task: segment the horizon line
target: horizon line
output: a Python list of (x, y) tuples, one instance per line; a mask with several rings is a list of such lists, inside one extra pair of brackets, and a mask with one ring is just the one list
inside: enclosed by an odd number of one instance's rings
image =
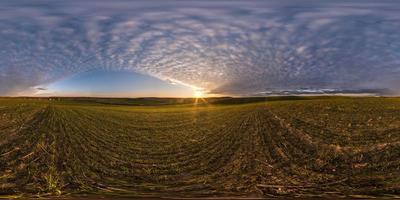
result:
[[(258, 98), (279, 97), (372, 97), (393, 98), (400, 97), (400, 96), (396, 95), (380, 95), (358, 94), (360, 95), (354, 94), (317, 94), (313, 95), (307, 94), (298, 94), (294, 95), (274, 95), (258, 96), (254, 95), (250, 96), (219, 96), (201, 97), (206, 99), (209, 98)], [(114, 96), (116, 97), (110, 96), (0, 96), (0, 98), (35, 98), (39, 99), (48, 98), (97, 98), (118, 99), (136, 99), (157, 98), (161, 99), (165, 98), (176, 99), (196, 99), (196, 97), (171, 97), (167, 96), (163, 97), (158, 96), (154, 96), (132, 97), (120, 97)]]

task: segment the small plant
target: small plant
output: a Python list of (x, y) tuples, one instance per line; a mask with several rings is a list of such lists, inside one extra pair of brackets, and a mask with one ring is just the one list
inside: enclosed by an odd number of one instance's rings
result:
[(54, 167), (50, 167), (49, 172), (44, 177), (44, 178), (46, 182), (46, 187), (45, 192), (47, 192), (56, 195), (61, 195), (60, 185), (60, 180), (56, 174), (56, 171)]

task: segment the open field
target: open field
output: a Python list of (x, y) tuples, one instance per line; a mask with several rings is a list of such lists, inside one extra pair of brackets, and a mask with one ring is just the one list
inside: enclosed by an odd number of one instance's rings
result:
[(180, 104), (139, 106), (106, 104), (92, 101), (32, 99), (0, 98), (0, 197), (14, 197), (103, 195), (113, 197), (234, 197), (274, 197), (285, 196), (360, 197), (375, 196), (400, 197), (400, 98), (357, 98), (333, 97), (329, 98), (307, 98), (296, 100), (275, 99), (253, 103), (240, 103), (230, 100), (212, 104)]

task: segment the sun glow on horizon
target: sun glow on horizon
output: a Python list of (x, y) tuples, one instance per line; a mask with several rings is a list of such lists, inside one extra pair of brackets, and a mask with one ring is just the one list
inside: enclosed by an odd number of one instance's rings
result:
[(200, 90), (195, 90), (193, 94), (194, 97), (197, 98), (203, 98), (204, 96), (204, 92)]
[(204, 90), (200, 89), (194, 89), (193, 92), (193, 98), (195, 99), (194, 104), (195, 105), (206, 103), (207, 103), (207, 99), (206, 101), (205, 96)]

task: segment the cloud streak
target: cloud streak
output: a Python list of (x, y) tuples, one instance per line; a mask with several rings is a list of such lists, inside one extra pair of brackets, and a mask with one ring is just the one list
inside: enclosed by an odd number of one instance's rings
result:
[(217, 94), (249, 95), (272, 90), (290, 90), (300, 88), (317, 88), (322, 89), (337, 88), (346, 90), (369, 89), (384, 89), (400, 94), (400, 14), (399, 3), (392, 1), (348, 1), (336, 3), (303, 0), (302, 4), (273, 1), (236, 1), (232, 2), (194, 1), (112, 1), (87, 2), (73, 1), (64, 2), (44, 1), (4, 1), (0, 2), (0, 95), (12, 95), (28, 91), (38, 85), (45, 85), (74, 74), (94, 69), (129, 70), (153, 76), (161, 79), (198, 87)]

